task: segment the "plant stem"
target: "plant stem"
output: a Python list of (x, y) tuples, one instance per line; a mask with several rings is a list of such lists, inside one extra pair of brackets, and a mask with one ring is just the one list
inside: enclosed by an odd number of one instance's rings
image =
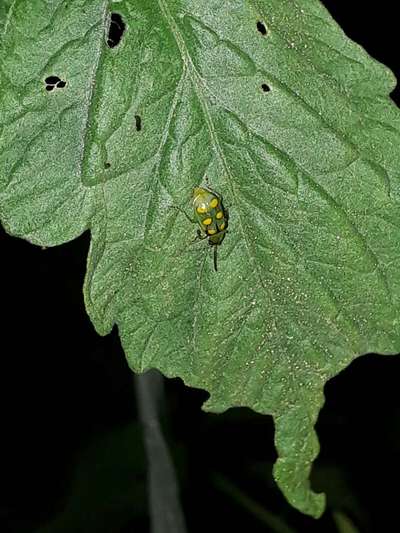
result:
[(140, 417), (144, 432), (144, 441), (148, 463), (148, 484), (151, 530), (151, 533), (186, 533), (185, 521), (178, 494), (178, 487), (174, 468), (166, 442), (163, 435), (159, 420), (159, 405), (164, 402), (163, 376), (155, 370), (151, 370), (146, 373), (134, 376), (134, 382)]

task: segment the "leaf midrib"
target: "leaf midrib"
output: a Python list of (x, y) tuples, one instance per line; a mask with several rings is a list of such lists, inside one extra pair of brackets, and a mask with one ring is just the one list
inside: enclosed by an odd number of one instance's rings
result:
[[(169, 26), (177, 44), (184, 65), (186, 65), (190, 77), (193, 83), (197, 97), (202, 107), (210, 135), (210, 139), (214, 145), (215, 151), (219, 157), (225, 170), (226, 174), (229, 179), (230, 187), (233, 198), (237, 199), (235, 190), (233, 185), (233, 181), (230, 169), (218, 140), (215, 128), (205, 98), (202, 97), (202, 93), (199, 89), (199, 86), (204, 84), (203, 80), (194, 65), (187, 48), (184, 40), (165, 1), (166, 0), (158, 0), (161, 11)], [(267, 293), (267, 288), (263, 283), (259, 270), (255, 255), (251, 253), (251, 248), (246, 235), (240, 212), (238, 214), (239, 224), (248, 255), (251, 261), (255, 266), (258, 276), (258, 281), (263, 288)]]

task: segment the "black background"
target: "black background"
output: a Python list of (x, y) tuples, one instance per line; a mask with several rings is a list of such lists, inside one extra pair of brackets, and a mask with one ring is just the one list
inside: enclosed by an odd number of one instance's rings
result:
[[(131, 372), (127, 366), (116, 331), (103, 339), (96, 334), (85, 312), (82, 291), (89, 235), (85, 234), (75, 241), (59, 247), (45, 250), (9, 236), (2, 231), (0, 235), (2, 272), (1, 297), (3, 316), (1, 327), (1, 420), (0, 531), (29, 532), (54, 517), (62, 509), (68, 493), (70, 475), (81, 448), (96, 437), (137, 419)], [(330, 507), (320, 522), (306, 517), (289, 507), (271, 480), (270, 467), (275, 457), (272, 420), (245, 409), (236, 409), (219, 416), (202, 413), (199, 408), (208, 394), (184, 387), (180, 380), (167, 380), (166, 433), (178, 465), (183, 503), (190, 533), (219, 528), (229, 531), (234, 527), (256, 532), (270, 530), (254, 514), (246, 510), (214, 483), (215, 475), (223, 476), (261, 506), (281, 516), (297, 531), (335, 531), (330, 512), (331, 508), (344, 509), (362, 531), (391, 531), (397, 515), (397, 490), (391, 490), (399, 476), (400, 435), (398, 382), (400, 377), (400, 358), (371, 355), (359, 359), (326, 386), (326, 404), (321, 413), (317, 427), (322, 450), (313, 472), (314, 485), (328, 490)], [(375, 58), (399, 74), (397, 13), (393, 2), (385, 1), (375, 4), (330, 1), (323, 2), (349, 37), (360, 44)], [(123, 527), (109, 532), (148, 531), (148, 522), (145, 513), (138, 511)], [(399, 104), (399, 93), (397, 88), (391, 97)], [(338, 489), (338, 475), (347, 488)], [(264, 472), (263, 476), (255, 476), (254, 471)]]

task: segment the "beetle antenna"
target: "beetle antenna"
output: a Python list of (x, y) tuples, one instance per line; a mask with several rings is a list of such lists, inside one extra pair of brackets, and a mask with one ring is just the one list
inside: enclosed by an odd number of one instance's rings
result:
[(214, 268), (217, 273), (217, 245), (214, 245)]

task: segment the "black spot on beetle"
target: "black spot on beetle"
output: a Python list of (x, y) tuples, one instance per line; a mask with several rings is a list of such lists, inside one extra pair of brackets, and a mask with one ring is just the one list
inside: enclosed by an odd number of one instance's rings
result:
[(111, 48), (116, 47), (120, 42), (123, 34), (125, 30), (125, 24), (120, 14), (116, 13), (111, 13), (109, 29), (107, 40), (107, 45)]
[(50, 92), (56, 88), (64, 88), (66, 85), (66, 81), (62, 80), (57, 76), (47, 76), (44, 81), (46, 85), (45, 87), (46, 91)]
[(139, 115), (135, 115), (135, 123), (136, 131), (140, 132), (142, 128), (142, 124), (141, 117)]
[(265, 83), (264, 82), (261, 86), (261, 88), (263, 91), (264, 92), (268, 92), (270, 91), (270, 87)]
[(262, 21), (258, 21), (257, 24), (257, 29), (261, 34), (261, 35), (265, 36), (267, 33), (267, 29), (265, 25)]
[(107, 162), (104, 164), (104, 168), (107, 169), (111, 167), (111, 163)]

